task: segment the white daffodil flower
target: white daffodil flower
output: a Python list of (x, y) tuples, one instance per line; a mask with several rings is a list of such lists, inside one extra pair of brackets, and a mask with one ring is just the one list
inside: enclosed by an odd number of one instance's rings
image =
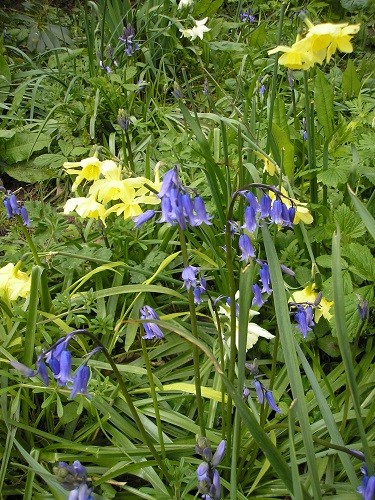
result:
[(195, 40), (198, 36), (202, 41), (204, 33), (210, 31), (210, 30), (211, 29), (206, 26), (205, 25), (208, 19), (208, 17), (207, 17), (203, 19), (199, 21), (200, 20), (195, 20), (195, 25), (193, 28), (189, 29), (180, 29), (180, 31), (184, 37), (190, 38), (191, 41)]

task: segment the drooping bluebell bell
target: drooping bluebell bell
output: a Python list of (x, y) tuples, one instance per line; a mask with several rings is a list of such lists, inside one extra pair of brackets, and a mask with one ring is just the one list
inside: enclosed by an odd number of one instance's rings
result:
[(202, 499), (209, 500), (220, 500), (221, 496), (221, 490), (220, 475), (216, 468), (220, 463), (224, 455), (226, 446), (225, 440), (222, 440), (219, 444), (217, 449), (213, 455), (212, 453), (210, 443), (206, 438), (201, 436), (197, 438), (197, 443), (195, 448), (197, 453), (199, 453), (205, 461), (200, 464), (197, 469), (198, 489), (199, 493), (202, 495)]
[(48, 349), (42, 352), (38, 357), (36, 361), (36, 370), (33, 370), (17, 361), (12, 361), (11, 365), (19, 371), (23, 375), (27, 377), (32, 377), (39, 375), (46, 386), (49, 384), (49, 374), (46, 363), (47, 363), (53, 376), (57, 381), (59, 386), (71, 389), (70, 399), (72, 399), (78, 392), (89, 396), (87, 389), (87, 384), (90, 377), (90, 371), (87, 364), (91, 357), (101, 350), (101, 347), (94, 348), (87, 356), (85, 361), (76, 371), (72, 376), (72, 364), (71, 353), (69, 350), (69, 344), (75, 334), (84, 332), (84, 330), (76, 330), (61, 338)]
[(304, 117), (302, 120), (302, 124), (301, 133), (303, 140), (304, 141), (306, 142), (308, 138), (307, 130), (306, 125), (306, 120)]
[(314, 318), (313, 312), (313, 308), (311, 304), (294, 304), (297, 310), (294, 315), (294, 318), (297, 323), (298, 327), (302, 334), (305, 339), (308, 332), (311, 331), (314, 325), (313, 316)]
[(242, 253), (240, 260), (243, 261), (248, 262), (252, 259), (255, 258), (255, 251), (250, 238), (247, 234), (241, 234), (239, 238), (239, 247)]
[(282, 225), (284, 222), (282, 211), (284, 206), (281, 200), (279, 199), (275, 199), (272, 204), (270, 213), (270, 217), (271, 219), (275, 224)]
[(71, 465), (69, 465), (65, 462), (59, 462), (58, 466), (54, 467), (53, 470), (55, 476), (63, 488), (70, 491), (68, 500), (93, 500), (91, 485), (88, 482), (86, 468), (77, 460)]
[(263, 383), (259, 379), (258, 362), (256, 358), (253, 363), (245, 363), (245, 367), (248, 368), (250, 372), (253, 377), (253, 384), (256, 394), (258, 400), (261, 405), (266, 401), (269, 407), (274, 411), (278, 413), (282, 413), (280, 408), (276, 404), (273, 394), (271, 390), (266, 388)]
[(127, 113), (124, 109), (120, 108), (118, 111), (117, 120), (118, 125), (125, 131), (128, 131), (130, 124), (130, 119)]
[(270, 196), (266, 193), (263, 193), (263, 194), (260, 201), (260, 217), (264, 219), (270, 217), (271, 209), (271, 200)]
[(130, 24), (129, 24), (125, 27), (124, 28), (123, 33), (119, 38), (119, 40), (123, 43), (124, 47), (124, 51), (126, 55), (130, 57), (131, 56), (133, 55), (135, 51), (139, 50), (139, 46), (137, 42), (133, 40), (135, 35), (134, 27)]
[(255, 305), (259, 307), (260, 309), (265, 302), (265, 301), (262, 296), (262, 291), (258, 284), (253, 284), (252, 287), (253, 294), (252, 305)]
[(363, 499), (366, 500), (374, 500), (375, 498), (375, 475), (369, 476), (368, 475), (367, 467), (364, 463), (362, 467), (361, 466), (361, 471), (363, 475), (362, 483), (357, 489), (357, 491), (361, 494)]
[[(143, 338), (147, 340), (156, 339), (160, 339), (164, 337), (163, 333), (158, 325), (152, 322), (143, 322), (142, 324), (145, 334)], [(150, 320), (160, 320), (159, 316), (153, 308), (147, 305), (140, 308), (140, 319), (145, 320), (145, 319)]]
[(259, 262), (260, 266), (259, 275), (261, 283), (262, 283), (262, 293), (267, 293), (269, 296), (272, 292), (272, 289), (270, 288), (271, 284), (269, 269), (267, 262), (263, 262)]
[(197, 281), (197, 275), (200, 269), (199, 267), (189, 265), (189, 266), (185, 267), (182, 272), (182, 278), (184, 282), (184, 285), (188, 291), (192, 287), (196, 287)]
[(255, 232), (258, 226), (258, 224), (256, 216), (256, 212), (254, 208), (250, 205), (245, 208), (244, 220), (245, 218), (244, 225), (241, 227), (245, 228), (251, 233)]
[(155, 215), (155, 211), (150, 209), (148, 210), (147, 210), (141, 214), (135, 217), (133, 217), (133, 220), (135, 224), (135, 228), (138, 228), (146, 222), (153, 218)]
[(254, 23), (256, 19), (251, 8), (248, 8), (247, 11), (241, 11), (239, 15), (240, 20), (243, 22)]
[(23, 225), (29, 227), (30, 225), (30, 221), (28, 213), (26, 207), (20, 205), (15, 195), (10, 191), (8, 191), (3, 201), (4, 207), (5, 207), (8, 219), (18, 216), (20, 216), (23, 222)]
[(167, 222), (173, 225), (179, 225), (182, 230), (185, 230), (188, 225), (193, 226), (198, 226), (202, 224), (211, 224), (210, 219), (211, 218), (208, 214), (203, 200), (200, 196), (196, 195), (191, 199), (187, 188), (183, 186), (178, 176), (178, 171), (176, 166), (165, 174), (160, 191), (158, 196), (161, 200), (161, 218), (158, 222)]
[(365, 321), (368, 315), (369, 303), (369, 302), (361, 297), (362, 296), (357, 295), (357, 296), (359, 300), (357, 307), (359, 317), (361, 321)]

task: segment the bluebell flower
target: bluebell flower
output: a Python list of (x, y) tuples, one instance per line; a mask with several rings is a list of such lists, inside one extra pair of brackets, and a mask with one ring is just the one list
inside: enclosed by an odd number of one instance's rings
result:
[(211, 218), (207, 213), (204, 201), (203, 200), (200, 196), (195, 196), (193, 202), (193, 204), (195, 212), (195, 225), (197, 226), (202, 224), (210, 225), (212, 224), (209, 219)]
[(281, 409), (278, 407), (275, 401), (271, 390), (266, 390), (265, 393), (265, 398), (270, 408), (274, 411), (278, 413), (282, 413)]
[(77, 460), (71, 465), (69, 465), (65, 462), (59, 462), (58, 466), (53, 468), (53, 471), (57, 479), (62, 486), (64, 488), (70, 491), (68, 500), (93, 500), (91, 487), (86, 483), (88, 482), (86, 468)]
[(185, 230), (187, 225), (196, 226), (203, 224), (211, 224), (210, 217), (207, 213), (203, 199), (196, 195), (192, 200), (189, 195), (186, 188), (182, 185), (178, 177), (177, 167), (174, 167), (165, 174), (160, 191), (158, 196), (161, 200), (161, 218), (158, 222), (167, 222), (173, 225), (178, 224), (182, 230)]
[(204, 81), (203, 89), (202, 91), (204, 95), (208, 96), (209, 94), (209, 88), (208, 81), (206, 78)]
[(254, 23), (256, 19), (251, 8), (248, 8), (247, 11), (241, 11), (239, 15), (240, 20), (243, 22)]
[(358, 314), (361, 321), (365, 321), (368, 315), (369, 302), (368, 301), (363, 299), (362, 297), (358, 296), (359, 298), (359, 302), (357, 306)]
[(125, 111), (124, 109), (120, 108), (118, 111), (117, 122), (120, 127), (125, 131), (127, 131), (129, 128), (130, 124), (130, 120), (128, 115)]
[(135, 33), (133, 26), (129, 24), (125, 27), (124, 28), (123, 33), (119, 38), (119, 40), (123, 43), (124, 47), (124, 51), (127, 56), (131, 56), (133, 55), (135, 51), (139, 50), (139, 46), (138, 43), (133, 40)]
[(261, 198), (260, 203), (260, 216), (261, 218), (265, 218), (270, 217), (271, 209), (271, 199), (269, 195), (265, 193), (264, 193)]
[(253, 284), (252, 287), (253, 294), (252, 305), (255, 305), (259, 307), (260, 308), (265, 302), (263, 299), (261, 289), (258, 284)]
[(262, 293), (267, 293), (269, 296), (272, 292), (272, 290), (270, 287), (271, 282), (268, 264), (265, 262), (261, 262), (260, 264), (260, 268), (259, 272), (260, 280), (262, 284)]
[(79, 366), (74, 375), (72, 389), (71, 387), (70, 399), (73, 399), (78, 393), (83, 394), (90, 397), (88, 392), (87, 387), (90, 377), (90, 369), (85, 363)]
[(260, 404), (263, 404), (264, 398), (263, 386), (261, 382), (256, 378), (255, 378), (253, 382), (256, 392), (257, 398)]
[(239, 247), (242, 253), (240, 260), (243, 261), (247, 262), (253, 258), (255, 258), (255, 251), (253, 246), (251, 240), (247, 234), (241, 234), (239, 238)]
[[(71, 367), (72, 363), (71, 352), (68, 350), (64, 350), (61, 354), (59, 361), (58, 360), (59, 366), (59, 373), (55, 374), (54, 372), (54, 376), (60, 386), (65, 386), (68, 382), (72, 382), (71, 373)], [(56, 358), (51, 358), (56, 360)]]
[[(160, 339), (164, 337), (163, 333), (157, 324), (153, 323), (145, 322), (142, 325), (146, 334), (142, 337), (147, 340), (154, 339)], [(161, 320), (157, 314), (153, 308), (147, 305), (140, 308), (140, 319), (144, 319)]]
[(27, 209), (19, 204), (15, 195), (9, 191), (3, 201), (4, 207), (5, 207), (8, 219), (10, 219), (16, 216), (20, 216), (22, 220), (24, 225), (28, 227), (30, 226), (30, 221)]
[(242, 227), (247, 229), (250, 233), (252, 233), (256, 230), (257, 226), (256, 212), (254, 208), (252, 206), (248, 206), (245, 208), (245, 212), (244, 216), (245, 222), (243, 226)]
[(304, 117), (302, 120), (302, 127), (301, 132), (303, 140), (303, 141), (307, 141), (308, 137), (307, 131), (306, 128), (306, 120)]
[(357, 489), (357, 490), (362, 496), (364, 500), (374, 500), (375, 498), (375, 475), (368, 477), (367, 467), (365, 463), (361, 468), (361, 472), (362, 472), (364, 476), (362, 482), (362, 483)]
[(314, 325), (313, 316), (313, 309), (312, 305), (296, 304), (297, 311), (294, 316), (294, 318), (304, 338), (306, 338), (308, 332), (311, 331)]
[(282, 210), (284, 205), (280, 199), (276, 199), (272, 204), (270, 215), (271, 220), (276, 224), (281, 225), (284, 223), (283, 215), (282, 214)]
[(260, 209), (259, 203), (257, 197), (250, 191), (246, 191), (242, 193), (244, 194), (243, 195), (247, 201), (250, 207), (252, 207), (255, 213), (259, 211)]
[(196, 305), (200, 304), (202, 301), (201, 296), (206, 290), (206, 281), (203, 276), (202, 278), (201, 276), (199, 283), (197, 283), (197, 286), (193, 289), (194, 302)]
[(213, 455), (212, 453), (209, 441), (204, 437), (197, 437), (196, 452), (200, 454), (205, 461), (199, 465), (197, 471), (198, 489), (204, 500), (220, 500), (221, 496), (221, 492), (220, 475), (216, 468), (219, 464), (224, 456), (226, 445), (225, 440), (222, 440), (219, 444), (215, 453)]
[(135, 228), (138, 228), (146, 222), (153, 218), (155, 214), (155, 211), (153, 210), (146, 210), (146, 211), (139, 215), (135, 217), (133, 217), (133, 221), (135, 224)]
[(266, 90), (266, 88), (264, 84), (261, 84), (259, 88), (259, 92), (258, 90), (260, 96), (262, 97), (264, 94)]
[(184, 282), (184, 285), (188, 291), (192, 287), (190, 286), (196, 287), (197, 281), (197, 274), (201, 268), (193, 266), (190, 265), (183, 269), (182, 274), (182, 278)]

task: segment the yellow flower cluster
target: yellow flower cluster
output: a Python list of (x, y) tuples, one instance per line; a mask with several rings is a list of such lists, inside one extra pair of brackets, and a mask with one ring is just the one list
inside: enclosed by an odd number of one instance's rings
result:
[(351, 42), (351, 37), (359, 31), (361, 25), (350, 25), (347, 23), (337, 24), (325, 23), (314, 26), (310, 21), (306, 20), (309, 27), (308, 31), (305, 37), (296, 41), (291, 47), (281, 45), (269, 51), (268, 54), (273, 54), (279, 52), (285, 52), (279, 59), (279, 63), (293, 70), (301, 69), (306, 70), (317, 64), (322, 64), (325, 59), (328, 63), (336, 50), (343, 52), (350, 53), (354, 50)]
[[(64, 168), (69, 175), (76, 175), (71, 191), (75, 191), (84, 180), (91, 183), (86, 197), (69, 198), (64, 207), (64, 214), (74, 211), (84, 218), (100, 219), (105, 224), (105, 218), (113, 212), (118, 215), (123, 214), (124, 220), (142, 214), (141, 204), (159, 204), (160, 200), (146, 185), (158, 191), (160, 187), (159, 179), (155, 183), (144, 177), (123, 178), (121, 167), (111, 160), (100, 161), (97, 157), (90, 157), (77, 162), (64, 162)], [(118, 202), (113, 204), (110, 202)]]
[(13, 301), (20, 297), (25, 298), (30, 293), (31, 279), (26, 273), (20, 271), (17, 264), (16, 266), (12, 263), (10, 263), (0, 269), (0, 298), (6, 301), (6, 302)]

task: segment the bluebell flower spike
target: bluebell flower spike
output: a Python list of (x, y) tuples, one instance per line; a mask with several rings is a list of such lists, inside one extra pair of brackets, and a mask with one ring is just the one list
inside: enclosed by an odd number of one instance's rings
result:
[[(144, 322), (142, 324), (145, 334), (143, 338), (147, 340), (156, 339), (163, 339), (164, 335), (160, 328), (157, 324), (150, 322)], [(140, 319), (146, 320), (144, 319), (160, 320), (159, 316), (153, 308), (147, 305), (140, 308)]]
[(252, 244), (250, 237), (246, 234), (241, 234), (239, 238), (239, 247), (242, 253), (240, 260), (245, 262), (249, 262), (251, 259), (255, 258), (255, 250)]

